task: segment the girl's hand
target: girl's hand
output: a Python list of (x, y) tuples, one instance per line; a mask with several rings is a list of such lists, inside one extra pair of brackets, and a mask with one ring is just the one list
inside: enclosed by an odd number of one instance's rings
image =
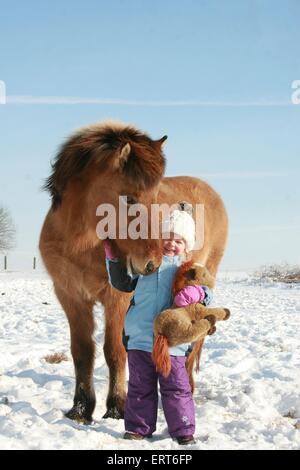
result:
[(176, 295), (174, 299), (174, 302), (177, 307), (181, 307), (204, 301), (205, 295), (205, 293), (201, 285), (191, 285), (191, 286), (187, 286), (179, 291)]

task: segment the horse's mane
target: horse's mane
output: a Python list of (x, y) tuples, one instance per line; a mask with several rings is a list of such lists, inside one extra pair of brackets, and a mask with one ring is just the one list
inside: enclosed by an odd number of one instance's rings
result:
[(52, 174), (46, 179), (43, 189), (50, 192), (52, 199), (52, 208), (55, 209), (62, 203), (62, 196), (68, 182), (71, 179), (79, 175), (88, 165), (92, 160), (96, 162), (100, 171), (109, 167), (109, 163), (115, 153), (127, 143), (129, 143), (131, 147), (130, 157), (124, 165), (122, 171), (128, 182), (134, 187), (139, 187), (145, 189), (149, 188), (158, 183), (163, 175), (165, 167), (165, 159), (161, 150), (161, 146), (158, 142), (153, 140), (145, 133), (137, 129), (133, 126), (111, 121), (101, 123), (84, 127), (75, 132), (61, 147), (52, 164)]

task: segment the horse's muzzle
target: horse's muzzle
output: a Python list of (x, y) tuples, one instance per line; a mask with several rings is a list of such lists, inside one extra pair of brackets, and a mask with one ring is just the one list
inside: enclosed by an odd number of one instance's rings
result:
[(154, 272), (155, 268), (154, 263), (151, 261), (150, 261), (146, 264), (145, 269), (145, 273), (146, 275), (148, 274), (152, 274), (150, 273)]
[(132, 262), (131, 258), (129, 263), (130, 269), (133, 274), (148, 275), (154, 272), (156, 269), (154, 262), (151, 260), (146, 263), (147, 264), (142, 267), (143, 266), (136, 266), (136, 264)]

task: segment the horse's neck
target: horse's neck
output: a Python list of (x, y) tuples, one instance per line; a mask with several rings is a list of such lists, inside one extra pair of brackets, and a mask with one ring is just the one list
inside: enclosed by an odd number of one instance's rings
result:
[(101, 241), (97, 236), (96, 227), (90, 219), (89, 214), (82, 200), (80, 201), (73, 201), (70, 205), (67, 201), (63, 201), (61, 207), (56, 210), (54, 214), (55, 224), (61, 234), (64, 241), (65, 249), (71, 253), (75, 254), (84, 252), (101, 245)]

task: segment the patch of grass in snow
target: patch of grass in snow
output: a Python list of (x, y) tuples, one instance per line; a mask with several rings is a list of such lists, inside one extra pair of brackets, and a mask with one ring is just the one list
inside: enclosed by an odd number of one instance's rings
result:
[(276, 282), (281, 282), (289, 284), (296, 283), (300, 283), (300, 265), (295, 265), (283, 264), (279, 265), (273, 264), (275, 265), (269, 265), (263, 266), (257, 271), (254, 274), (255, 277), (260, 279), (269, 280)]
[(54, 364), (60, 363), (64, 361), (68, 361), (69, 360), (67, 356), (63, 353), (53, 353), (55, 354), (48, 355), (44, 357), (45, 361), (49, 363)]

